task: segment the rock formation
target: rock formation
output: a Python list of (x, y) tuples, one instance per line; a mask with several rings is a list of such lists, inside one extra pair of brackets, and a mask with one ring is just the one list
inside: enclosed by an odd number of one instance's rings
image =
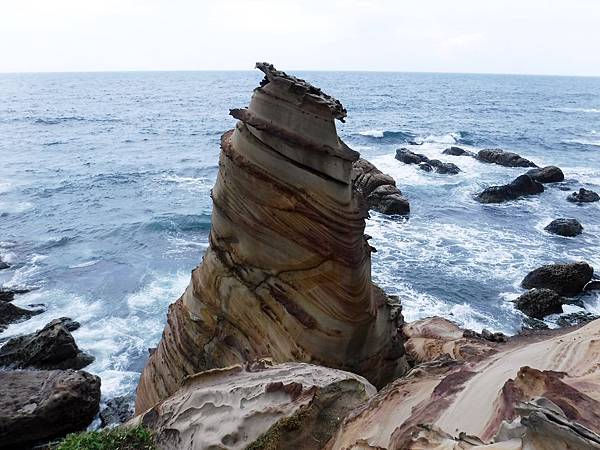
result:
[(522, 281), (521, 286), (526, 289), (539, 288), (544, 288), (552, 290), (563, 296), (572, 297), (582, 292), (584, 288), (592, 279), (595, 270), (588, 264), (584, 262), (568, 264), (551, 264), (540, 267), (530, 272)]
[(599, 396), (600, 374), (597, 364), (600, 353), (600, 319), (570, 332), (559, 330), (541, 332), (530, 336), (513, 338), (507, 344), (497, 344), (465, 338), (456, 326), (441, 319), (427, 319), (405, 326), (407, 354), (419, 364), (408, 375), (393, 382), (348, 416), (326, 446), (326, 450), (403, 450), (410, 449), (429, 450), (489, 449), (504, 450), (541, 450), (600, 449), (600, 400)]
[(436, 159), (429, 159), (426, 155), (415, 153), (405, 148), (401, 148), (396, 150), (395, 160), (396, 159), (406, 164), (416, 164), (422, 170), (430, 172), (434, 171), (441, 174), (457, 174), (461, 172), (459, 167), (452, 163), (445, 163)]
[(538, 167), (536, 164), (526, 159), (515, 153), (504, 151), (500, 149), (484, 149), (479, 151), (476, 157), (479, 160), (485, 162), (492, 163), (508, 167)]
[(541, 168), (535, 168), (530, 170), (525, 173), (536, 181), (540, 183), (549, 183), (560, 182), (564, 181), (564, 174), (560, 168), (555, 166), (549, 166)]
[(544, 228), (544, 229), (550, 233), (566, 237), (573, 237), (578, 235), (583, 232), (583, 227), (579, 221), (575, 219), (560, 218), (554, 220)]
[(592, 190), (589, 190), (582, 188), (578, 192), (574, 192), (567, 197), (567, 201), (574, 203), (590, 203), (600, 201), (600, 195)]
[(408, 201), (396, 186), (395, 180), (390, 176), (383, 173), (367, 160), (360, 158), (353, 165), (353, 173), (352, 177), (354, 186), (366, 200), (369, 208), (385, 214), (392, 214), (407, 215), (410, 211), (410, 206)]
[(447, 155), (456, 156), (467, 156), (476, 157), (475, 153), (472, 152), (459, 147), (453, 146), (450, 147), (445, 149), (442, 153)]
[(544, 191), (544, 188), (542, 184), (534, 180), (529, 175), (521, 175), (509, 184), (498, 186), (492, 186), (487, 188), (476, 196), (475, 199), (481, 203), (499, 203), (517, 199), (523, 196), (526, 196), (538, 194)]
[(562, 305), (566, 303), (565, 299), (551, 289), (532, 289), (518, 297), (515, 301), (515, 307), (530, 317), (538, 319), (543, 319), (546, 315), (563, 313)]
[(391, 304), (385, 294), (371, 282), (370, 248), (364, 235), (366, 211), (365, 201), (352, 184), (352, 169), (359, 156), (337, 137), (334, 119), (344, 120), (346, 111), (340, 102), (304, 81), (287, 75), (264, 62), (256, 65), (266, 76), (255, 90), (248, 108), (231, 110), (231, 115), (239, 120), (235, 128), (222, 136), (218, 178), (212, 191), (213, 209), (209, 247), (182, 297), (169, 307), (167, 324), (161, 341), (143, 371), (137, 391), (136, 412), (142, 412), (175, 392), (187, 376), (209, 369), (229, 366), (263, 357), (270, 357), (276, 362), (299, 361), (347, 370), (362, 375), (375, 385), (382, 386), (407, 370), (399, 327), (403, 321), (399, 305)]
[(0, 332), (5, 330), (8, 325), (12, 323), (28, 319), (35, 315), (39, 314), (43, 311), (39, 310), (27, 310), (16, 306), (6, 301), (0, 301)]
[(92, 420), (98, 410), (100, 398), (100, 378), (83, 371), (62, 370), (48, 371), (0, 371), (0, 448), (25, 449), (36, 442), (62, 436), (67, 433), (84, 429)]
[(274, 365), (269, 361), (262, 360), (243, 367), (238, 365), (227, 368), (210, 370), (187, 378), (181, 388), (173, 395), (132, 420), (126, 425), (131, 426), (143, 424), (154, 431), (159, 449), (169, 449), (272, 449), (320, 450), (327, 442), (343, 418), (351, 411), (374, 395), (377, 390), (364, 379), (348, 372), (300, 363), (288, 363)]

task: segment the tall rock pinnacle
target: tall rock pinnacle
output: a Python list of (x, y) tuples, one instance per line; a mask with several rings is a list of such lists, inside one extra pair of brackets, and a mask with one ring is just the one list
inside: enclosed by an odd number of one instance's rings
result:
[(160, 344), (147, 363), (138, 386), (136, 410), (141, 412), (173, 393), (187, 376), (209, 369), (267, 357), (277, 362), (305, 362), (352, 371), (381, 387), (407, 369), (400, 331), (402, 320), (399, 305), (391, 305), (385, 294), (371, 282), (371, 249), (364, 236), (366, 203), (352, 183), (352, 165), (360, 157), (337, 137), (335, 119), (344, 120), (347, 113), (341, 103), (305, 81), (288, 75), (265, 63), (256, 63), (266, 77), (254, 91), (249, 108), (231, 110), (231, 115), (239, 120), (235, 128), (222, 136), (218, 178), (212, 192), (213, 206), (210, 245), (184, 294), (169, 308), (168, 319)]

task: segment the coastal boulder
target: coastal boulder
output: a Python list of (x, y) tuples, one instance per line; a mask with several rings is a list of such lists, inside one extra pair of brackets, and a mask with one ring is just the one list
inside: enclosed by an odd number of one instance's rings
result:
[(547, 166), (547, 167), (531, 169), (525, 173), (538, 182), (543, 183), (551, 183), (564, 181), (564, 174), (560, 168), (555, 166)]
[(9, 302), (13, 301), (15, 297), (15, 295), (18, 295), (30, 292), (30, 290), (26, 289), (11, 289), (1, 288), (0, 291), (0, 301)]
[(572, 297), (582, 292), (587, 283), (592, 279), (594, 270), (590, 265), (584, 262), (578, 262), (570, 264), (557, 264), (545, 265), (530, 272), (522, 281), (521, 286), (526, 289), (541, 288), (550, 289), (563, 296)]
[(159, 448), (182, 449), (212, 449), (223, 448), (257, 450), (322, 450), (325, 445), (345, 416), (375, 394), (376, 389), (364, 379), (351, 373), (319, 366), (299, 363), (288, 363), (275, 365), (266, 359), (241, 366), (236, 366), (199, 373), (187, 378), (179, 390), (169, 397), (131, 420), (126, 426), (144, 425), (153, 431)]
[(475, 153), (466, 150), (459, 147), (453, 146), (450, 147), (445, 149), (442, 153), (447, 155), (458, 156), (467, 156), (476, 157)]
[(10, 265), (2, 260), (2, 258), (0, 258), (0, 270), (2, 270), (6, 269), (10, 267)]
[(574, 192), (567, 197), (567, 200), (574, 203), (589, 203), (593, 202), (600, 201), (600, 195), (593, 191), (582, 188), (577, 192)]
[(394, 214), (399, 214), (404, 215), (409, 213), (410, 209), (409, 201), (405, 198), (397, 187), (394, 179), (390, 176), (381, 172), (373, 164), (366, 160), (362, 159), (358, 159), (353, 165), (353, 170), (352, 174), (354, 187), (360, 192), (365, 199), (370, 209), (389, 215)]
[(428, 160), (428, 164), (434, 168), (436, 173), (445, 174), (457, 174), (461, 172), (461, 169), (453, 163), (445, 163), (439, 160), (433, 159), (435, 160)]
[(70, 321), (63, 324), (62, 320), (55, 320), (50, 323), (40, 330), (34, 333), (10, 339), (7, 343), (0, 348), (0, 366), (4, 366), (21, 369), (26, 368), (47, 369), (80, 369), (90, 364), (94, 360), (92, 356), (80, 351), (73, 337), (67, 328), (76, 329), (75, 322)]
[(0, 448), (27, 448), (34, 443), (62, 436), (68, 433), (83, 430), (91, 422), (98, 410), (100, 398), (100, 378), (83, 371), (62, 370), (46, 371), (0, 371)]
[(499, 203), (517, 199), (523, 196), (526, 196), (538, 194), (544, 191), (543, 185), (534, 180), (529, 175), (521, 175), (509, 184), (505, 185), (488, 187), (474, 198), (481, 203)]
[(418, 154), (411, 151), (405, 148), (401, 148), (396, 150), (395, 159), (402, 162), (406, 164), (418, 164), (429, 161), (429, 158), (422, 154)]
[(583, 228), (579, 221), (575, 219), (560, 218), (554, 220), (544, 228), (547, 232), (554, 234), (567, 237), (573, 237), (578, 235), (583, 232)]
[(537, 165), (515, 153), (504, 151), (500, 149), (484, 149), (479, 151), (476, 157), (479, 160), (485, 162), (492, 163), (508, 167), (538, 167)]
[(7, 326), (12, 323), (28, 319), (35, 315), (39, 314), (43, 311), (39, 310), (28, 310), (20, 308), (6, 301), (0, 301), (0, 332), (6, 329)]
[(546, 315), (561, 313), (563, 312), (562, 306), (565, 300), (557, 293), (550, 289), (541, 288), (543, 289), (532, 289), (522, 295), (514, 301), (515, 307), (528, 316), (537, 319), (543, 319)]

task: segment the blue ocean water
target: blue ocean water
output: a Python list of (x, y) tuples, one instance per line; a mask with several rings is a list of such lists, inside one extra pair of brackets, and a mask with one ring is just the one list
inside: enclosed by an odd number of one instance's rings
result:
[[(27, 287), (35, 290), (16, 299), (15, 305), (45, 304), (48, 311), (25, 322), (9, 326), (0, 339), (33, 331), (58, 316), (69, 316), (83, 324), (74, 334), (81, 348), (97, 357), (88, 370), (101, 375), (105, 399), (133, 391), (148, 352), (160, 339), (168, 305), (182, 293), (207, 244), (211, 209), (209, 193), (216, 177), (220, 135), (236, 123), (228, 114), (229, 108), (245, 106), (261, 75), (250, 72), (175, 72), (0, 75), (0, 257), (13, 265), (0, 273), (0, 283), (6, 287)], [(472, 196), (488, 185), (507, 183), (525, 170), (482, 164), (471, 158), (440, 155), (449, 144), (474, 150), (495, 147), (515, 151), (541, 165), (555, 164), (563, 168), (567, 179), (562, 186), (600, 190), (600, 78), (439, 74), (308, 72), (299, 74), (341, 100), (349, 111), (347, 122), (338, 124), (339, 134), (348, 144), (393, 177), (410, 200), (412, 212), (408, 221), (373, 213), (366, 230), (378, 252), (373, 255), (373, 278), (389, 292), (401, 296), (407, 320), (438, 314), (449, 317), (466, 327), (516, 333), (523, 317), (509, 303), (522, 291), (517, 285), (529, 270), (549, 262), (586, 260), (600, 270), (600, 204), (575, 205), (564, 200), (568, 193), (550, 185), (542, 195), (501, 205), (480, 205)], [(455, 163), (464, 171), (455, 176), (427, 173), (394, 160), (395, 150), (410, 141), (424, 142), (412, 150)], [(542, 228), (556, 217), (576, 217), (584, 224), (584, 233), (575, 239), (548, 235)], [(584, 298), (589, 310), (600, 313), (600, 299), (591, 295)]]

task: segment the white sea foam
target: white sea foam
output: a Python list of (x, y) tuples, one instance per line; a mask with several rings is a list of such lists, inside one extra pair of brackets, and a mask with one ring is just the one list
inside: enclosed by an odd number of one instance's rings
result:
[(97, 264), (101, 260), (91, 260), (89, 261), (74, 265), (70, 265), (69, 268), (69, 269), (73, 269), (84, 268), (92, 266)]
[(595, 146), (600, 146), (600, 140), (597, 140), (582, 138), (580, 139), (571, 139), (563, 141), (566, 143), (570, 143)]
[(28, 210), (32, 208), (34, 205), (30, 202), (25, 201), (21, 202), (9, 202), (3, 201), (5, 202), (0, 202), (0, 213), (19, 214)]
[(212, 187), (212, 181), (205, 177), (187, 177), (175, 175), (162, 177), (164, 181), (175, 183), (188, 190), (193, 191), (199, 191), (204, 192)]
[(460, 133), (452, 132), (446, 134), (438, 135), (429, 135), (424, 138), (423, 141), (429, 143), (452, 144), (456, 144), (460, 138)]
[(374, 129), (370, 130), (361, 131), (358, 133), (359, 135), (373, 137), (378, 138), (382, 138), (384, 135), (384, 130)]
[(584, 113), (591, 113), (595, 114), (596, 113), (600, 113), (600, 108), (584, 108), (576, 107), (578, 108), (569, 107), (565, 107), (563, 108), (559, 108), (556, 110), (563, 112)]

